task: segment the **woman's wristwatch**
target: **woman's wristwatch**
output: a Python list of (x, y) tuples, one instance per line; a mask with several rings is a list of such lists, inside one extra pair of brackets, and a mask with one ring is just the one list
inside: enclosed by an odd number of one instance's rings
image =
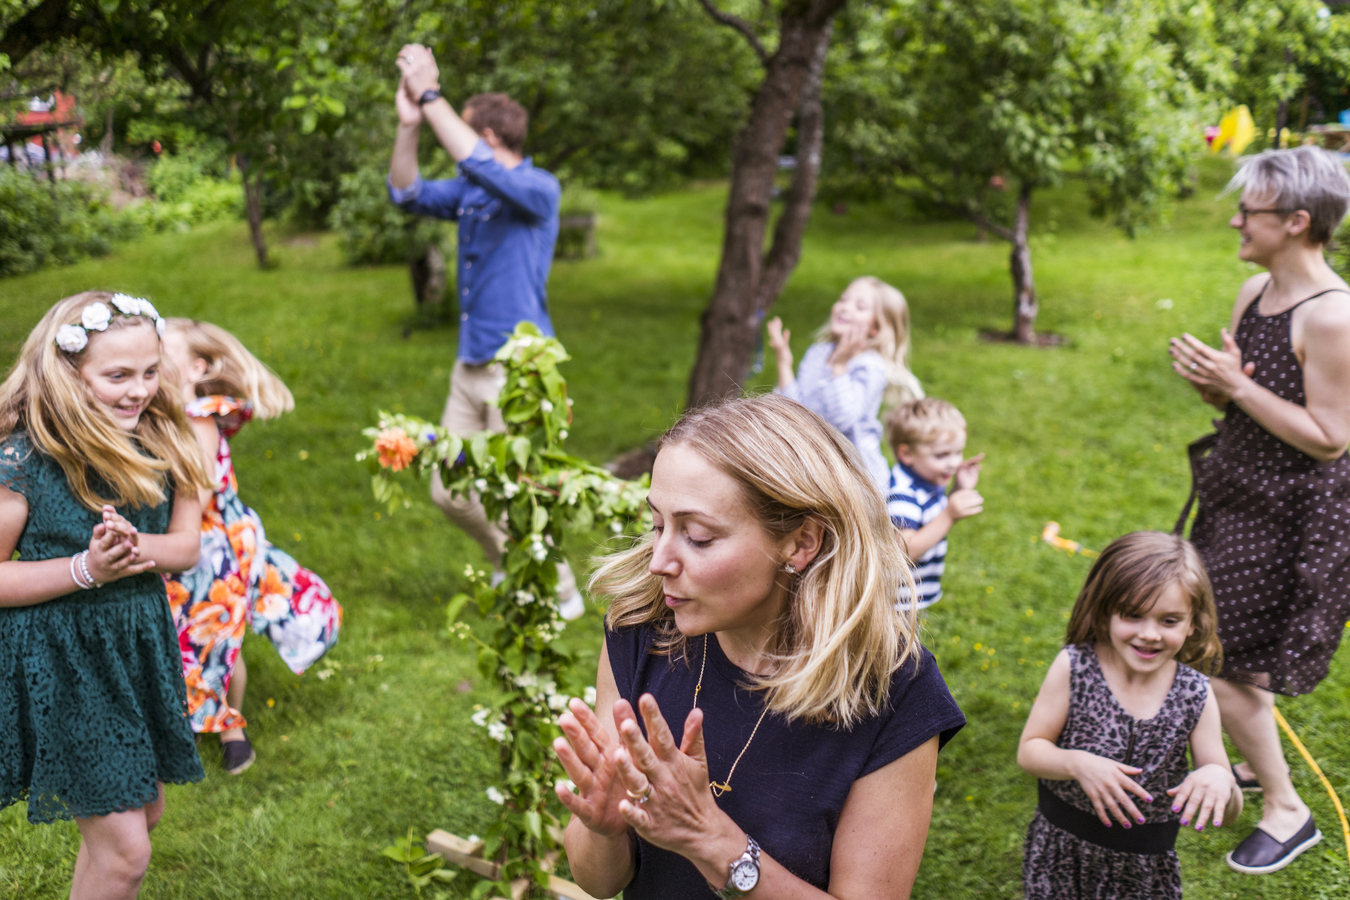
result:
[(731, 863), (729, 877), (723, 889), (713, 889), (716, 896), (724, 900), (743, 897), (757, 886), (760, 874), (760, 855), (761, 849), (754, 839), (747, 834), (747, 848), (743, 854)]

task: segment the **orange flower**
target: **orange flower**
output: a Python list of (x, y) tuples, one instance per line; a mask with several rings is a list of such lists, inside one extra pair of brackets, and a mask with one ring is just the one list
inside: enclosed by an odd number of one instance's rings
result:
[(181, 582), (174, 580), (166, 580), (166, 587), (168, 598), (172, 613), (177, 619), (181, 614), (181, 609), (184, 603), (191, 598), (185, 586)]
[(402, 429), (395, 428), (382, 431), (377, 438), (375, 443), (380, 465), (396, 472), (406, 468), (417, 455), (417, 449), (413, 440)]

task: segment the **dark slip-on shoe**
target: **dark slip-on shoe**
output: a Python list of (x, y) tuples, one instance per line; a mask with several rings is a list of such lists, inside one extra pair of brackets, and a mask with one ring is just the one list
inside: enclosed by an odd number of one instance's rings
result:
[(1256, 778), (1246, 779), (1241, 776), (1235, 764), (1230, 767), (1238, 787), (1245, 792), (1262, 792), (1263, 789), (1260, 783)]
[(1280, 842), (1258, 827), (1232, 851), (1225, 858), (1229, 866), (1237, 871), (1249, 874), (1264, 874), (1274, 872), (1288, 865), (1302, 853), (1322, 841), (1322, 834), (1315, 826), (1311, 814), (1304, 826), (1288, 841)]
[(256, 758), (256, 754), (246, 736), (243, 739), (222, 743), (223, 759), (222, 764), (224, 769), (228, 774), (237, 775), (249, 768)]

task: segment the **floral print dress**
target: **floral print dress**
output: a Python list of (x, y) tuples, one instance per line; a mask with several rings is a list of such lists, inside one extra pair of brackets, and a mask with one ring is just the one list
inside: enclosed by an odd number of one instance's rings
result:
[(187, 415), (196, 418), (214, 417), (221, 432), (216, 458), (213, 503), (203, 511), (200, 561), (194, 569), (166, 578), (169, 600), (177, 628), (192, 728), (196, 733), (218, 732), (247, 725), (241, 713), (227, 704), (226, 695), (247, 626), (270, 639), (289, 668), (299, 675), (336, 643), (343, 611), (322, 579), (267, 542), (258, 514), (241, 502), (227, 438), (237, 433), (253, 414), (249, 402), (221, 396), (198, 397), (186, 406)]

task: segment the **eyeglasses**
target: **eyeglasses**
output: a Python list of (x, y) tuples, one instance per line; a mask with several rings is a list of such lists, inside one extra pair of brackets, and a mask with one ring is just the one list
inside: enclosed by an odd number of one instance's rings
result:
[(1276, 214), (1289, 214), (1297, 211), (1296, 209), (1278, 208), (1256, 209), (1250, 209), (1240, 203), (1238, 207), (1238, 215), (1240, 218), (1240, 225), (1245, 226), (1250, 215), (1263, 213)]

